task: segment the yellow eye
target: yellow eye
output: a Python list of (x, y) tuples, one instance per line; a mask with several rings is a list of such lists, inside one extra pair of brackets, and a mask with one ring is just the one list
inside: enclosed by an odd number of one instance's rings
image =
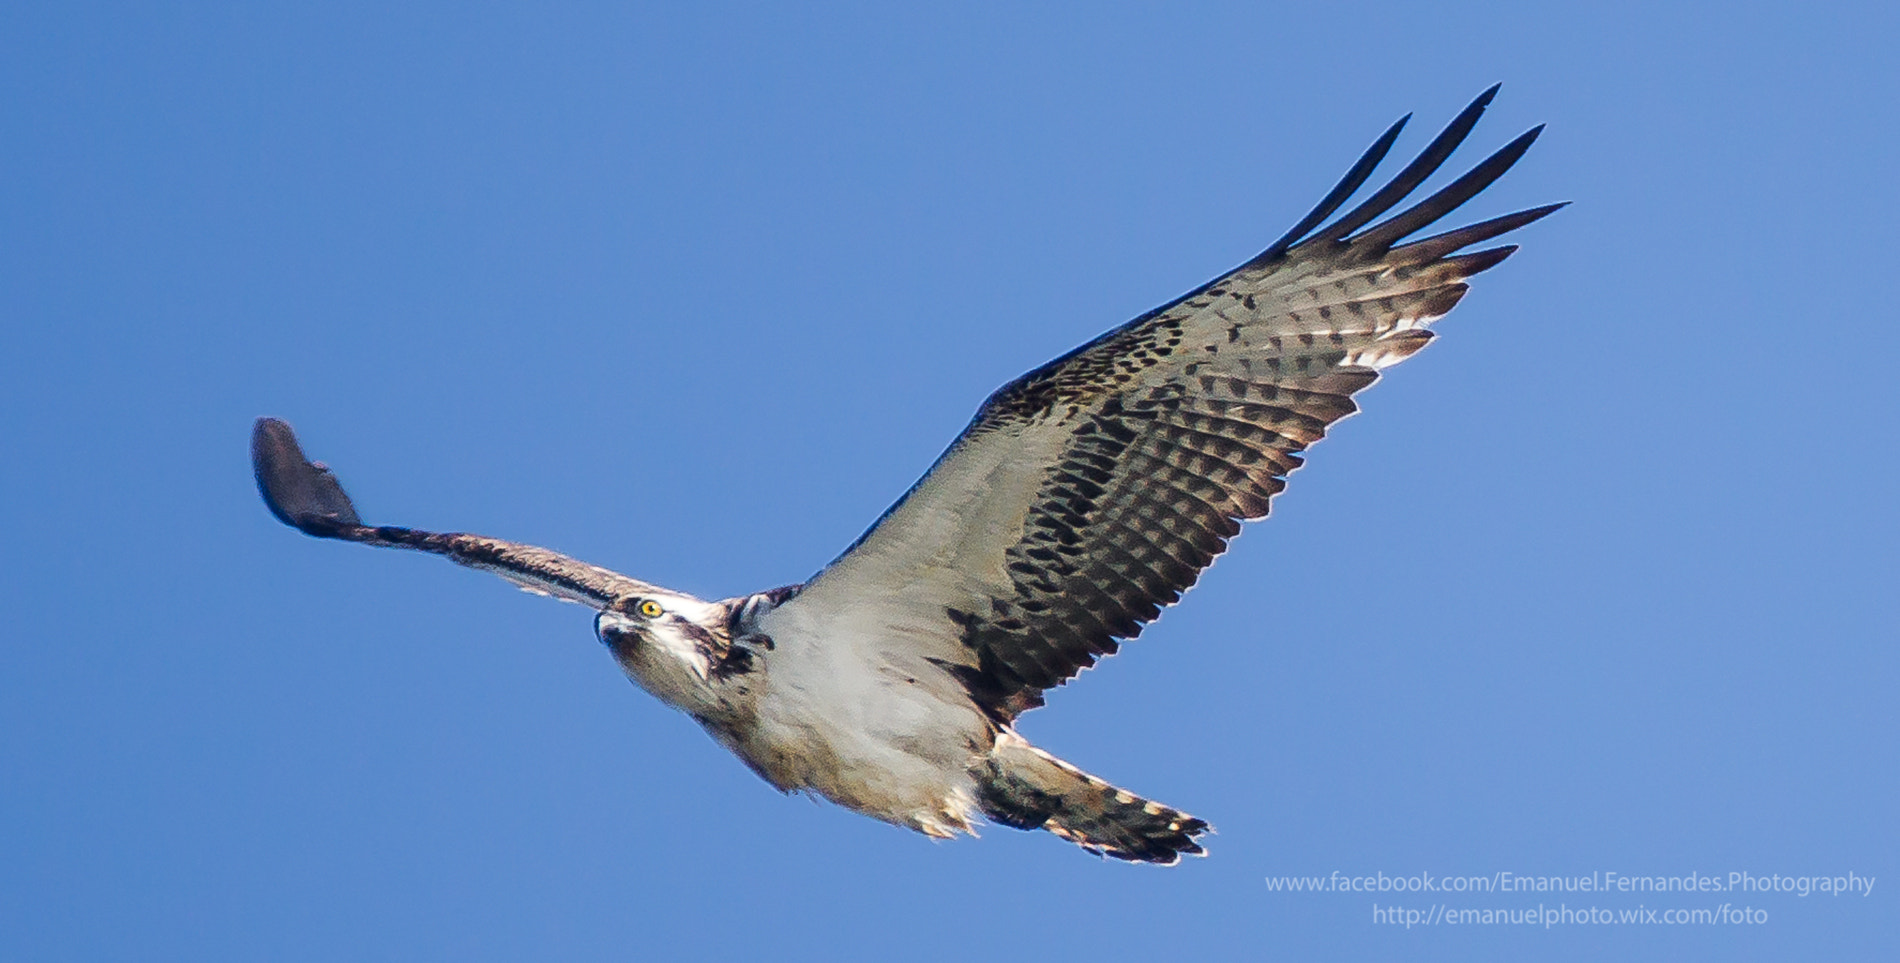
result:
[(657, 602), (649, 599), (641, 601), (637, 607), (638, 614), (649, 619), (657, 618), (664, 614), (664, 608)]

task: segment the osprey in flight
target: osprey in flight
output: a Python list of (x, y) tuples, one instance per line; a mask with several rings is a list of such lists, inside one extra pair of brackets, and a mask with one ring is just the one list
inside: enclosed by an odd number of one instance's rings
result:
[(1486, 188), (1522, 156), (1542, 128), (1527, 132), (1439, 191), (1388, 217), (1465, 140), (1496, 89), (1483, 93), (1383, 188), (1327, 224), (1394, 144), (1405, 119), (1387, 129), (1308, 216), (1247, 263), (1001, 387), (918, 483), (834, 561), (804, 584), (713, 602), (665, 589), (545, 549), (478, 535), (365, 525), (330, 470), (307, 460), (288, 424), (260, 418), (251, 441), (256, 480), (276, 518), (312, 536), (430, 552), (597, 611), (596, 633), (634, 683), (689, 715), (775, 788), (816, 793), (850, 809), (939, 838), (969, 831), (979, 816), (1013, 828), (1048, 830), (1089, 850), (1126, 860), (1168, 863), (1199, 852), (1207, 822), (1116, 787), (1031, 745), (1013, 729), (1016, 718), (1175, 603), (1248, 520), (1264, 517), (1306, 448), (1357, 407), (1351, 397), (1432, 339), (1427, 326), (1461, 300), (1470, 277), (1505, 260), (1513, 245), (1457, 253), (1542, 218), (1563, 205), (1542, 206), (1400, 244)]

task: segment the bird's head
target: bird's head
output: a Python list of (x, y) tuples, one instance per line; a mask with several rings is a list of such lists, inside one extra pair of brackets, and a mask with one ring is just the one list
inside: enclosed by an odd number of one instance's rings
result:
[(729, 647), (728, 608), (721, 603), (709, 603), (691, 596), (655, 588), (618, 599), (596, 616), (596, 633), (632, 679), (663, 701), (692, 712), (714, 698), (712, 688), (722, 656)]

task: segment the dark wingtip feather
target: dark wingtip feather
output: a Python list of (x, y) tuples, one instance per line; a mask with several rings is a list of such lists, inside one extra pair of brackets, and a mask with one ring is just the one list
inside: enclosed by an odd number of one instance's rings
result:
[(1437, 135), (1415, 159), (1368, 199), (1329, 226), (1322, 228), (1304, 243), (1318, 243), (1339, 240), (1381, 215), (1407, 196), (1442, 165), (1470, 133), (1501, 85), (1493, 85), (1470, 103)]
[(1514, 139), (1448, 185), (1407, 209), (1349, 239), (1354, 245), (1364, 245), (1365, 250), (1382, 251), (1400, 239), (1417, 231), (1445, 216), (1493, 183), (1520, 160), (1545, 127), (1539, 125)]
[(256, 419), (251, 446), (254, 473), (260, 493), (272, 514), (285, 524), (315, 536), (336, 537), (340, 529), (362, 525), (351, 502), (330, 470), (307, 459), (289, 425), (281, 420), (267, 417)]
[(1570, 202), (1559, 202), (1509, 214), (1391, 248), (1390, 257), (1394, 263), (1420, 263), (1434, 259), (1479, 242), (1493, 238), (1534, 222), (1568, 206)]
[(1456, 266), (1460, 277), (1468, 278), (1496, 266), (1519, 249), (1519, 245), (1511, 244), (1449, 258), (1448, 262)]
[(1291, 246), (1328, 217), (1364, 184), (1378, 164), (1383, 160), (1401, 132), (1413, 115), (1408, 113), (1393, 124), (1369, 147), (1335, 186), (1303, 219), (1250, 262), (1261, 265), (1280, 256)]

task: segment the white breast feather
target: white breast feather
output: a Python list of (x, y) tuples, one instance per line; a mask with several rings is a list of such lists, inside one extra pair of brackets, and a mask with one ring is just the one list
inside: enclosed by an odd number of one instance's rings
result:
[(799, 784), (841, 803), (936, 836), (967, 830), (974, 808), (974, 782), (967, 770), (987, 748), (988, 725), (955, 682), (905, 644), (903, 637), (924, 627), (862, 622), (845, 611), (814, 625), (813, 613), (779, 611), (769, 614), (762, 625), (776, 641), (770, 670), (756, 701), (758, 739), (802, 763), (793, 774)]

